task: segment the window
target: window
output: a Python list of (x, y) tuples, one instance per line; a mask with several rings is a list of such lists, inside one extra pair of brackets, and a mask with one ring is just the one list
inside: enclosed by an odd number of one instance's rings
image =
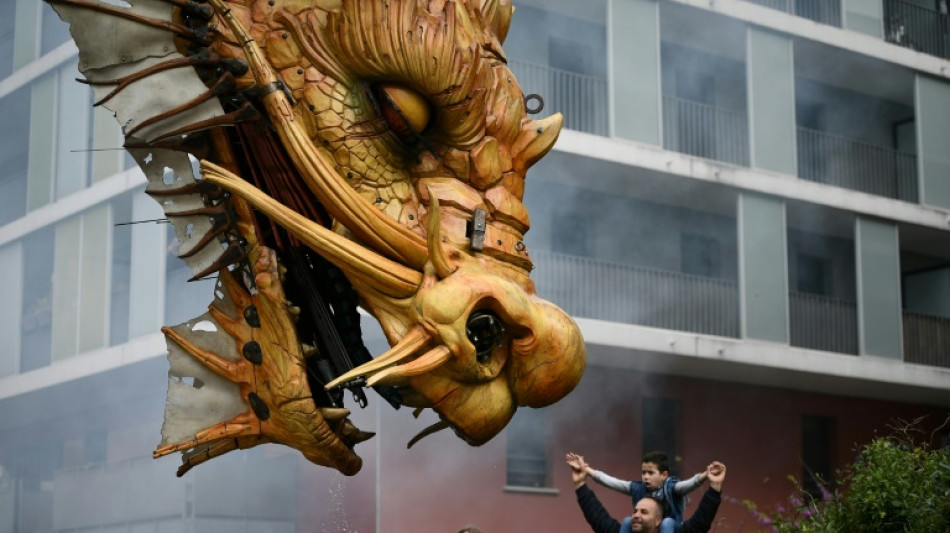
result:
[(821, 295), (831, 295), (829, 274), (830, 266), (827, 259), (807, 254), (797, 254), (797, 281), (796, 285), (798, 292)]
[(517, 487), (548, 487), (548, 452), (547, 447), (548, 437), (547, 422), (546, 417), (542, 411), (528, 408), (522, 408), (517, 411), (513, 419), (507, 428), (507, 485)]
[(801, 423), (802, 429), (802, 469), (803, 489), (816, 498), (820, 498), (822, 491), (818, 483), (827, 484), (831, 479), (832, 469), (833, 419), (829, 417), (812, 415), (802, 415)]
[(132, 225), (128, 224), (132, 219), (132, 192), (115, 199), (112, 203), (113, 216), (112, 241), (111, 286), (109, 341), (110, 346), (118, 345), (129, 339), (130, 285), (132, 234)]
[(553, 252), (578, 256), (588, 256), (593, 253), (590, 245), (591, 237), (591, 220), (589, 216), (575, 212), (570, 212), (562, 214), (556, 214), (551, 223), (552, 233), (551, 248)]
[(670, 460), (670, 473), (675, 475), (676, 466), (675, 459), (679, 454), (677, 433), (681, 408), (679, 401), (671, 399), (646, 397), (642, 399), (641, 411), (642, 429), (642, 453), (648, 453), (652, 451), (660, 451), (666, 453)]
[(49, 365), (51, 350), (52, 300), (52, 283), (54, 260), (54, 231), (52, 227), (32, 233), (23, 240), (23, 302), (22, 306), (20, 372), (25, 372)]
[(14, 48), (16, 21), (16, 2), (7, 1), (0, 3), (0, 78), (8, 76), (12, 73), (13, 67)]
[(708, 277), (721, 277), (721, 254), (719, 241), (712, 237), (686, 233), (681, 234), (680, 246), (681, 272)]
[(23, 134), (22, 125), (29, 124), (30, 98), (30, 87), (23, 87), (0, 100), (0, 226), (22, 216), (26, 213), (28, 155), (29, 145), (29, 136)]

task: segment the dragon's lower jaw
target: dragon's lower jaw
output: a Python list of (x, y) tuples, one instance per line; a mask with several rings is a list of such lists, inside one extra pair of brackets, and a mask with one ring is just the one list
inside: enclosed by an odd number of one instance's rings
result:
[(178, 451), (184, 452), (180, 476), (196, 465), (227, 452), (269, 442), (284, 444), (300, 450), (310, 461), (353, 476), (361, 469), (362, 461), (351, 448), (374, 435), (360, 430), (348, 420), (349, 410), (317, 407), (308, 384), (306, 364), (294, 326), (294, 312), (284, 297), (275, 252), (256, 246), (252, 275), (256, 289), (253, 294), (227, 269), (220, 271), (217, 297), (205, 315), (180, 326), (164, 329), (168, 341), (171, 370), (162, 443), (153, 455), (158, 457)]

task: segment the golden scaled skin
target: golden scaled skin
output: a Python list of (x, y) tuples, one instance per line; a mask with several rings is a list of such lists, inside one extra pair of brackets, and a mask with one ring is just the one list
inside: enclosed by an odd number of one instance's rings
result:
[[(505, 427), (518, 406), (542, 407), (559, 400), (576, 386), (586, 365), (584, 344), (576, 324), (559, 308), (537, 297), (529, 273), (533, 265), (521, 239), (531, 224), (522, 200), (526, 170), (552, 147), (561, 127), (560, 114), (538, 122), (527, 118), (521, 91), (507, 67), (501, 47), (513, 10), (507, 0), (233, 0), (213, 0), (216, 52), (248, 62), (251, 70), (237, 81), (239, 88), (264, 88), (259, 102), (301, 179), (332, 217), (332, 231), (288, 208), (247, 183), (231, 166), (202, 161), (203, 178), (242, 199), (344, 271), (360, 296), (361, 304), (379, 321), (393, 349), (331, 382), (328, 389), (362, 376), (371, 384), (396, 386), (406, 406), (432, 408), (442, 419), (435, 429), (447, 427), (473, 446), (488, 441)], [(350, 474), (359, 458), (337, 445), (356, 429), (338, 424), (333, 438), (326, 438), (326, 423), (316, 409), (274, 415), (303, 393), (300, 349), (289, 320), (277, 318), (259, 332), (259, 343), (282, 347), (270, 355), (297, 361), (282, 368), (255, 368), (256, 386), (232, 371), (220, 373), (265, 401), (275, 422), (249, 426), (235, 434), (240, 438), (253, 435), (299, 448), (312, 460)], [(475, 317), (489, 315), (491, 337), (477, 348), (469, 329)], [(254, 272), (276, 290), (266, 248), (262, 248)], [(474, 246), (469, 224), (480, 212), (485, 214), (484, 246)], [(197, 359), (214, 368), (215, 360), (183, 345)], [(271, 305), (267, 312), (288, 315), (287, 306)], [(243, 329), (230, 332), (238, 343), (246, 341)], [(254, 242), (253, 227), (243, 226), (241, 232)], [(191, 447), (185, 443), (158, 452), (165, 453)], [(265, 382), (269, 400), (259, 391)]]

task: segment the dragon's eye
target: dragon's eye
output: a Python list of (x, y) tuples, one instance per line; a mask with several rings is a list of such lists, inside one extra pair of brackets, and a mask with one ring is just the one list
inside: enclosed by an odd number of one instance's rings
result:
[(425, 98), (413, 91), (397, 85), (389, 84), (379, 84), (372, 87), (372, 93), (381, 114), (397, 136), (404, 140), (416, 137), (424, 131), (428, 125), (430, 118), (430, 108)]
[(488, 361), (495, 346), (499, 344), (505, 333), (505, 327), (503, 322), (495, 313), (486, 310), (474, 311), (470, 316), (466, 324), (466, 335), (476, 349), (476, 358), (478, 362), (483, 364)]

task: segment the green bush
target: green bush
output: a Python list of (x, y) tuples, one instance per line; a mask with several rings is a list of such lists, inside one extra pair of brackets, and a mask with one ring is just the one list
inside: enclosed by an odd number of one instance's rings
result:
[(912, 436), (919, 431), (916, 424), (903, 424), (893, 436), (875, 439), (860, 450), (854, 463), (839, 473), (836, 485), (841, 489), (827, 490), (821, 480), (817, 480), (822, 488), (820, 496), (813, 496), (803, 491), (798, 483), (796, 494), (790, 498), (790, 508), (779, 507), (768, 520), (759, 520), (767, 527), (759, 530), (780, 533), (950, 533), (950, 448), (931, 449), (925, 444), (915, 444)]

